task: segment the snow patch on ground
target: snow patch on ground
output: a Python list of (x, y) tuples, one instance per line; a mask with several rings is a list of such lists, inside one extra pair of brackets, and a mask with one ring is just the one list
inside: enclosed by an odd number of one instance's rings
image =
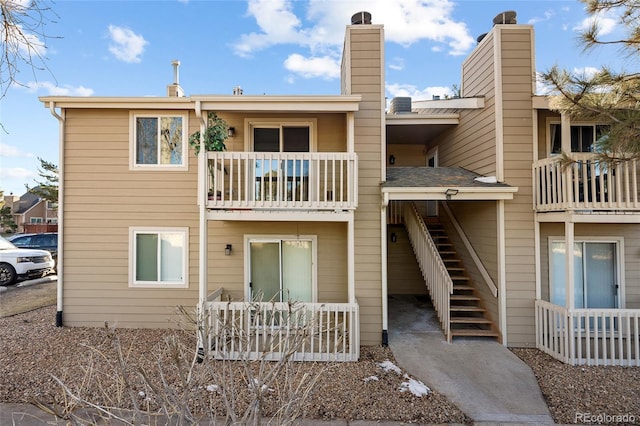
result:
[(408, 378), (408, 381), (404, 382), (400, 385), (400, 392), (405, 392), (409, 391), (410, 392), (417, 397), (421, 397), (425, 395), (428, 395), (431, 391), (425, 384), (418, 380), (409, 377), (405, 374), (405, 378)]
[(371, 376), (364, 378), (364, 382), (367, 383), (371, 381), (379, 381), (379, 378), (376, 376)]
[[(418, 380), (411, 378), (406, 372), (403, 376), (407, 381), (401, 383), (400, 388), (399, 387), (400, 392), (410, 392), (417, 397), (421, 397), (425, 395), (428, 395), (431, 391), (425, 384)], [(401, 369), (390, 361), (388, 360), (378, 364), (378, 366), (386, 372), (392, 372), (398, 375), (402, 375), (403, 374)], [(379, 379), (375, 376), (371, 376), (364, 379), (366, 381), (373, 380), (372, 377), (374, 377), (376, 381)]]
[(384, 370), (386, 372), (393, 372), (399, 375), (403, 374), (402, 373), (401, 369), (391, 362), (391, 361), (387, 360), (381, 363), (378, 363), (378, 366)]
[(214, 384), (213, 384), (206, 386), (206, 390), (210, 392), (218, 392), (219, 390), (219, 386)]

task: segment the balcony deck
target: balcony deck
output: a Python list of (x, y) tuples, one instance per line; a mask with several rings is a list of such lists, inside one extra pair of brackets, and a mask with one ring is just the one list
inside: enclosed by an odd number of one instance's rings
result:
[(239, 212), (243, 214), (254, 212), (305, 212), (322, 213), (353, 211), (357, 206), (358, 195), (357, 186), (357, 157), (355, 153), (335, 152), (290, 153), (268, 152), (207, 152), (207, 208), (211, 211), (224, 211)]
[(634, 160), (610, 164), (604, 164), (596, 161), (594, 154), (571, 154), (576, 161), (570, 164), (563, 165), (560, 158), (556, 157), (546, 158), (533, 163), (533, 183), (534, 209), (538, 212), (570, 212), (583, 211), (607, 213), (614, 212), (632, 213), (640, 211), (640, 203), (638, 191), (638, 162)]

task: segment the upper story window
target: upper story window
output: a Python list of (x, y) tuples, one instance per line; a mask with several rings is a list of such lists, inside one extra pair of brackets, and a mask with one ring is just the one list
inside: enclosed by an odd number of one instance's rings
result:
[(30, 219), (30, 223), (33, 224), (39, 224), (43, 223), (43, 218), (41, 217), (31, 217)]
[(187, 170), (187, 156), (188, 150), (187, 135), (187, 114), (182, 114), (132, 113), (131, 118), (131, 169), (140, 169)]
[[(596, 152), (596, 145), (599, 140), (607, 135), (609, 131), (609, 125), (589, 124), (576, 124), (571, 126), (570, 132), (571, 136), (571, 152), (582, 153)], [(550, 140), (551, 154), (560, 154), (562, 151), (561, 123), (550, 123)]]

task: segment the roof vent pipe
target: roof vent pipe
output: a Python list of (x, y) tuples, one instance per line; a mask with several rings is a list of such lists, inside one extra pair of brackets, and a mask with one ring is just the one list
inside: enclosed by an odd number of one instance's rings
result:
[(364, 11), (362, 11), (352, 15), (351, 19), (351, 23), (352, 25), (356, 25), (371, 24), (371, 13)]
[(179, 71), (180, 61), (178, 60), (173, 60), (172, 63), (174, 74), (174, 80), (173, 84), (175, 85), (179, 85)]
[(238, 95), (243, 95), (243, 89), (239, 86), (235, 86), (233, 89), (233, 95), (240, 96)]

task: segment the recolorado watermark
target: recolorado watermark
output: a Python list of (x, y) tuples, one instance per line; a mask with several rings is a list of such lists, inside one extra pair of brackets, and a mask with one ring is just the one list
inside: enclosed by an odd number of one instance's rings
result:
[(608, 424), (613, 423), (632, 424), (636, 424), (638, 419), (635, 414), (619, 414), (597, 413), (579, 412), (575, 414), (574, 423), (589, 424)]

